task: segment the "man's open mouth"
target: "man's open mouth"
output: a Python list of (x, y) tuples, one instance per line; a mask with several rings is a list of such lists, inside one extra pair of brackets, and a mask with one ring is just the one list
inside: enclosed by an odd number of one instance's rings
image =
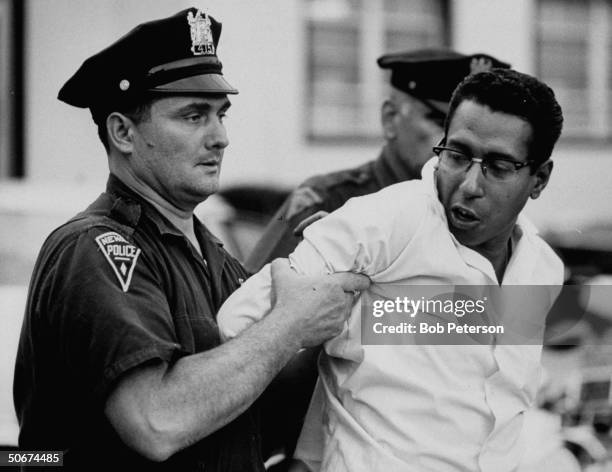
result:
[(459, 223), (466, 224), (472, 224), (476, 223), (480, 220), (476, 213), (471, 210), (461, 206), (456, 205), (451, 208), (451, 212), (455, 221)]

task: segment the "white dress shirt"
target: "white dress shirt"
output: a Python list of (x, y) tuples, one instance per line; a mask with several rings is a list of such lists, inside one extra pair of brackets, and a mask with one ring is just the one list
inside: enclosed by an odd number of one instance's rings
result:
[[(341, 334), (325, 343), (324, 352), (319, 361), (319, 378), (295, 455), (315, 471), (335, 472), (374, 471), (513, 471), (520, 461), (522, 448), (519, 442), (523, 412), (533, 403), (538, 383), (541, 345), (361, 345), (360, 306), (357, 302)], [(349, 200), (343, 207), (304, 230), (304, 240), (289, 258), (293, 268), (301, 273), (312, 274), (351, 271), (367, 274), (375, 285), (498, 285), (492, 264), (478, 253), (459, 243), (449, 231), (443, 207), (438, 199), (434, 179), (434, 162), (430, 161), (423, 170), (423, 180), (399, 183), (374, 194)], [(513, 234), (514, 248), (501, 285), (532, 285), (561, 286), (563, 279), (563, 267), (559, 258), (524, 219), (519, 218)], [(271, 276), (268, 265), (250, 279), (225, 302), (218, 315), (219, 327), (226, 338), (233, 337), (266, 314), (271, 308), (270, 294)], [(557, 292), (551, 288), (545, 300), (540, 299), (545, 313), (552, 304)]]

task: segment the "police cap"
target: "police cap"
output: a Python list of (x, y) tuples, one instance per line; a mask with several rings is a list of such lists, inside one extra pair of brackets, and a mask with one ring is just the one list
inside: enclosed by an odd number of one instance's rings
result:
[(510, 64), (501, 61), (490, 55), (482, 54), (465, 55), (454, 51), (442, 49), (422, 49), (383, 55), (377, 61), (381, 68), (391, 70), (391, 83), (394, 87), (419, 99), (445, 102), (449, 102), (455, 88), (467, 75), (496, 68), (510, 68)]
[(217, 55), (217, 51), (222, 25), (208, 14), (195, 8), (189, 8), (169, 17), (141, 24), (137, 26), (110, 46), (86, 60), (72, 77), (64, 84), (58, 95), (58, 99), (76, 107), (90, 108), (95, 120), (116, 108), (135, 103), (145, 94), (234, 94), (239, 93), (222, 76), (222, 65)]

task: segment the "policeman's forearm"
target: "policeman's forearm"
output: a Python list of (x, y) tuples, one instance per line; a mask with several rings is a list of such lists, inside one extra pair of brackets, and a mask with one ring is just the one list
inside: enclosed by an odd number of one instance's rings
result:
[(232, 421), (250, 406), (287, 361), (302, 347), (298, 330), (292, 324), (290, 316), (279, 309), (273, 311), (262, 321), (254, 325), (237, 338), (212, 350), (182, 358), (174, 365), (165, 369), (151, 368), (146, 375), (135, 374), (124, 380), (107, 402), (107, 416), (124, 441), (138, 452), (152, 460), (161, 461), (205, 437)]
[(196, 433), (184, 435), (176, 446), (180, 449), (212, 433), (228, 423), (244, 412), (255, 400), (280, 370), (301, 347), (301, 340), (295, 328), (290, 325), (290, 318), (280, 311), (273, 311), (266, 318), (252, 326), (235, 339), (212, 350), (184, 359), (184, 366), (177, 363), (176, 367), (165, 376), (164, 381), (171, 385), (167, 398), (171, 400), (173, 388), (177, 388), (177, 394), (181, 395), (181, 377), (187, 379), (196, 389), (190, 389), (192, 406), (186, 405), (181, 410), (190, 425), (188, 429)]

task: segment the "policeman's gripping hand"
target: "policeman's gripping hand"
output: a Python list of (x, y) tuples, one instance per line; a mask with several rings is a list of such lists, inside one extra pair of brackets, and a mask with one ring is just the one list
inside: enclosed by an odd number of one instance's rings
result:
[(290, 323), (292, 332), (297, 337), (302, 347), (316, 346), (341, 333), (355, 299), (355, 295), (369, 287), (370, 281), (367, 276), (350, 273), (341, 273), (329, 275), (313, 276), (298, 275), (290, 266), (287, 259), (277, 259), (271, 263), (272, 289), (272, 300), (273, 308), (283, 313), (286, 321)]
[(328, 212), (321, 210), (308, 217), (303, 220), (297, 225), (293, 231), (293, 234), (297, 237), (301, 237), (304, 230), (313, 223), (321, 219), (329, 214)]

